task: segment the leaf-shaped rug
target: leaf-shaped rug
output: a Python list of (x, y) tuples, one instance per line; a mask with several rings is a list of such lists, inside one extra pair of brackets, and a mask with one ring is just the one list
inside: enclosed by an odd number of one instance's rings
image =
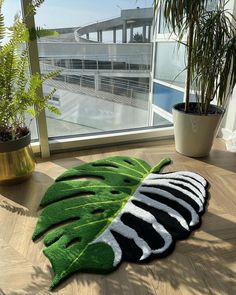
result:
[(44, 253), (51, 262), (55, 275), (52, 282), (51, 289), (55, 287), (63, 280), (76, 271), (82, 271), (100, 273), (107, 273), (113, 271), (123, 260), (137, 262), (143, 262), (155, 257), (163, 257), (172, 252), (176, 240), (187, 238), (191, 231), (200, 225), (200, 216), (204, 211), (207, 193), (207, 183), (205, 179), (196, 173), (184, 171), (168, 173), (162, 173), (161, 168), (170, 163), (170, 159), (164, 159), (153, 168), (143, 160), (130, 157), (116, 156), (89, 163), (70, 169), (57, 178), (56, 182), (49, 188), (42, 200), (41, 205), (44, 209), (39, 217), (37, 225), (33, 235), (33, 241), (45, 234), (44, 240), (45, 248)]

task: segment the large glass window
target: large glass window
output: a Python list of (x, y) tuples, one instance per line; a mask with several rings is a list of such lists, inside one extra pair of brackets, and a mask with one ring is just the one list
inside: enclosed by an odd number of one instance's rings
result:
[(151, 40), (151, 28), (153, 15), (152, 0), (128, 1), (115, 0), (103, 1), (103, 5), (98, 1), (91, 3), (87, 1), (69, 1), (59, 1), (52, 0), (45, 2), (36, 17), (36, 26), (45, 26), (58, 32), (58, 37), (41, 38), (38, 43), (41, 72), (46, 73), (51, 70), (60, 69), (62, 73), (55, 79), (44, 84), (44, 94), (49, 93), (54, 86), (57, 90), (50, 103), (60, 109), (61, 115), (56, 116), (46, 111), (49, 137), (69, 136), (146, 127), (150, 125), (149, 114), (149, 106), (151, 58), (152, 45)]
[(165, 22), (163, 15), (163, 10), (161, 9), (158, 14), (157, 19), (159, 20), (157, 29), (154, 38), (155, 45), (154, 54), (154, 66), (153, 70), (152, 93), (152, 106), (154, 113), (153, 118), (154, 122), (157, 121), (159, 116), (164, 117), (167, 122), (172, 123), (172, 108), (176, 103), (183, 102), (184, 96), (184, 89), (186, 73), (185, 56), (185, 46), (179, 43), (175, 40), (175, 36), (170, 34)]
[[(163, 14), (161, 14), (157, 20), (156, 36), (152, 39), (153, 0), (140, 0), (136, 1), (110, 0), (94, 1), (92, 7), (90, 2), (86, 0), (77, 1), (73, 0), (69, 1), (46, 0), (36, 15), (36, 26), (52, 29), (58, 32), (58, 36), (54, 37), (41, 38), (38, 43), (41, 72), (44, 74), (52, 70), (58, 69), (62, 72), (57, 78), (46, 82), (43, 88), (44, 94), (48, 94), (52, 88), (57, 88), (56, 92), (50, 100), (50, 104), (57, 107), (61, 111), (61, 115), (57, 116), (46, 111), (48, 133), (50, 138), (54, 137), (75, 136), (86, 134), (94, 134), (139, 128), (156, 126), (161, 127), (169, 126), (172, 121), (170, 112), (173, 104), (183, 100), (183, 93), (185, 77), (185, 50), (182, 45), (177, 51), (176, 42), (167, 36), (168, 30), (164, 23)], [(21, 0), (5, 0), (4, 13), (7, 25), (11, 24), (16, 13), (20, 11)], [(38, 140), (37, 123), (33, 120), (30, 124), (33, 139)], [(40, 121), (43, 131), (45, 120)], [(45, 134), (41, 132), (41, 136), (45, 140)], [(212, 0), (212, 6), (218, 0)]]

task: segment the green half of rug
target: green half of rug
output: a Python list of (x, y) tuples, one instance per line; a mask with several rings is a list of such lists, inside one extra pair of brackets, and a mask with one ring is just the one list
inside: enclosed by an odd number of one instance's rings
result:
[(164, 173), (161, 168), (170, 163), (170, 159), (164, 159), (153, 168), (143, 160), (130, 157), (115, 156), (82, 165), (68, 170), (58, 178), (54, 184), (49, 188), (41, 202), (43, 208), (33, 235), (33, 241), (44, 235), (44, 243), (46, 247), (43, 252), (51, 262), (54, 272), (54, 277), (50, 289), (54, 288), (67, 277), (76, 272), (108, 273), (116, 269), (122, 260), (141, 263), (157, 257), (164, 257), (173, 251), (176, 240), (184, 239), (188, 237), (191, 231), (200, 225), (200, 215), (204, 212), (207, 196), (207, 181), (196, 173), (184, 171)]

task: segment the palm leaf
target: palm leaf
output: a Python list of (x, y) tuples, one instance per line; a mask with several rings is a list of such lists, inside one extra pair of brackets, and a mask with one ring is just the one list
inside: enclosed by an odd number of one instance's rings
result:
[(153, 168), (143, 160), (129, 157), (120, 157), (116, 156), (81, 165), (67, 171), (59, 177), (46, 193), (41, 203), (44, 208), (39, 218), (33, 237), (33, 241), (45, 234), (44, 241), (45, 247), (44, 254), (50, 259), (55, 275), (51, 285), (52, 289), (74, 272), (81, 271), (100, 273), (107, 273), (114, 270), (124, 260), (138, 262), (142, 262), (154, 257), (163, 257), (172, 251), (176, 240), (186, 238), (192, 230), (199, 225), (199, 216), (203, 212), (206, 201), (206, 181), (197, 174), (189, 172), (159, 173), (165, 165), (170, 164), (170, 159), (165, 159)]

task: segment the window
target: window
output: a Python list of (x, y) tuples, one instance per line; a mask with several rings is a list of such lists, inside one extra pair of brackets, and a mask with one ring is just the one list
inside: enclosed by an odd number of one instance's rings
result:
[(184, 87), (186, 71), (185, 70), (186, 65), (185, 64), (185, 48), (183, 45), (179, 45), (175, 42), (169, 42), (158, 42), (156, 43), (155, 66), (154, 79), (173, 85), (177, 86)]
[[(94, 2), (93, 7), (86, 1), (70, 1), (70, 5), (64, 0), (59, 2), (51, 0), (44, 3), (36, 17), (36, 26), (45, 26), (58, 32), (58, 37), (41, 38), (38, 43), (41, 72), (46, 73), (53, 69), (61, 69), (60, 76), (44, 85), (44, 93), (47, 94), (54, 86), (57, 90), (50, 103), (59, 108), (61, 114), (59, 117), (46, 111), (49, 138), (94, 134), (128, 130), (137, 128), (150, 127), (150, 78), (152, 45), (151, 40), (151, 28), (153, 17), (152, 0), (139, 0), (138, 7), (131, 1), (107, 1), (102, 7), (98, 2)], [(155, 121), (158, 127), (163, 125)]]
[[(151, 42), (153, 17), (152, 0), (141, 0), (137, 3), (133, 1), (109, 0), (102, 7), (97, 1), (92, 4), (84, 0), (79, 1), (71, 0), (69, 4), (65, 1), (47, 0), (39, 10), (35, 19), (36, 26), (52, 29), (58, 32), (58, 36), (45, 37), (38, 40), (39, 62), (42, 75), (54, 69), (60, 69), (60, 75), (52, 80), (46, 82), (43, 86), (43, 91), (46, 96), (53, 87), (57, 90), (49, 102), (53, 106), (57, 107), (61, 112), (61, 116), (56, 116), (45, 109), (46, 121), (43, 113), (38, 122), (29, 120), (33, 140), (40, 140), (44, 149), (43, 154), (47, 155), (47, 147), (49, 142), (62, 142), (66, 136), (69, 141), (79, 142), (75, 138), (90, 135), (97, 139), (101, 136), (116, 136), (116, 134), (125, 134), (130, 141), (130, 134), (155, 131), (154, 127), (162, 128), (169, 125), (165, 118), (152, 109), (152, 96), (151, 78), (153, 43)], [(14, 11), (19, 12), (22, 4), (26, 4), (28, 0), (5, 0), (5, 7), (6, 13), (11, 19), (8, 24), (12, 23)], [(46, 135), (48, 129), (49, 141)], [(34, 54), (30, 54), (32, 60)], [(140, 138), (138, 134), (135, 139)], [(38, 127), (40, 131), (38, 136)]]
[(153, 118), (154, 122), (159, 115), (166, 120), (169, 124), (172, 124), (172, 108), (175, 104), (183, 101), (184, 97), (184, 89), (186, 72), (185, 57), (185, 49), (184, 45), (178, 44), (174, 35), (169, 33), (168, 27), (165, 25), (162, 8), (157, 15), (158, 26), (155, 30), (154, 35), (154, 40), (153, 61), (154, 65), (152, 73), (152, 102)]

